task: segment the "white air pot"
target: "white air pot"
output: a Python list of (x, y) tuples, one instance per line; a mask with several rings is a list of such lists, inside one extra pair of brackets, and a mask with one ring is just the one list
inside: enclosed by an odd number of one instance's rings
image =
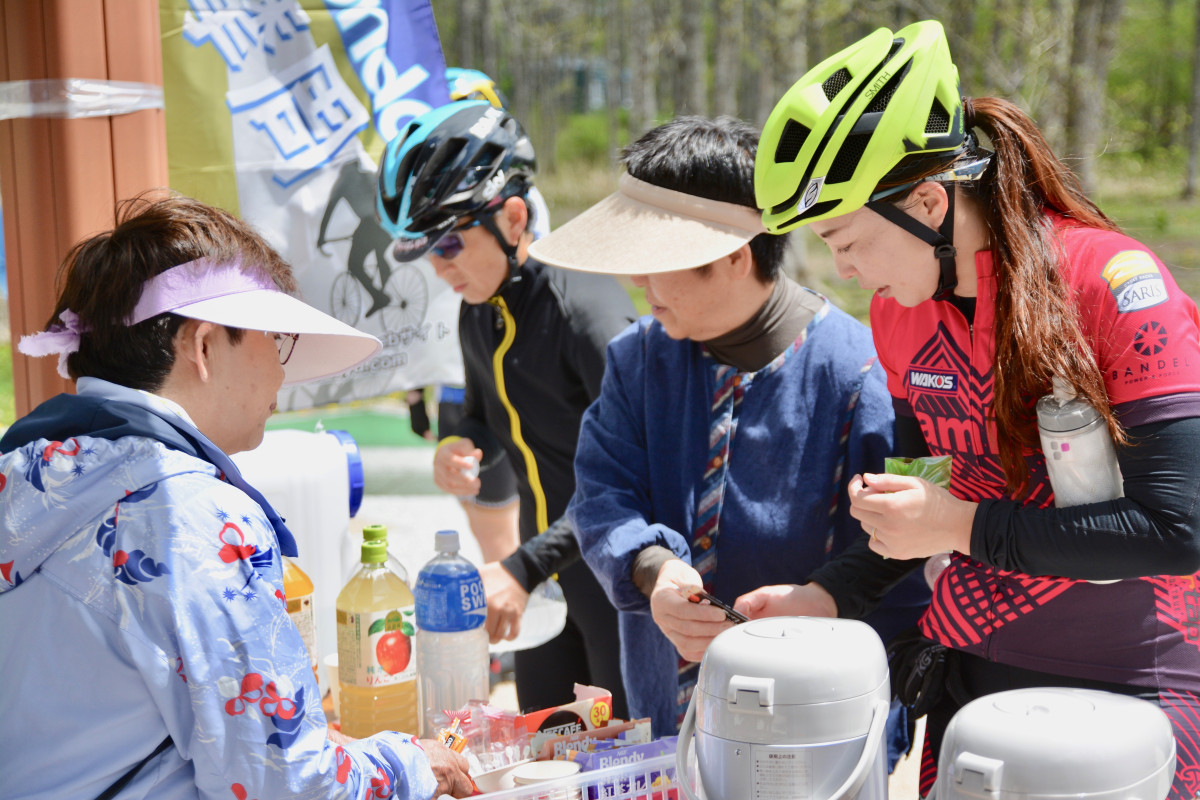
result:
[[(750, 621), (727, 630), (713, 640), (702, 659), (698, 682), (680, 732), (676, 768), (685, 776), (693, 728), (701, 789), (708, 800), (794, 800), (801, 797), (816, 800), (887, 800), (886, 749), (883, 736), (889, 709), (890, 688), (885, 649), (877, 634), (865, 623), (849, 620), (800, 617), (780, 617)], [(685, 778), (680, 784), (689, 798), (696, 798)]]
[(1045, 800), (1067, 798), (1074, 800), (1163, 800), (1171, 788), (1175, 767), (1175, 740), (1170, 723), (1162, 710), (1152, 703), (1132, 697), (1091, 690), (1062, 688), (1032, 688), (1001, 692), (976, 699), (959, 710), (947, 728), (939, 756), (938, 779), (930, 793), (931, 800), (1004, 800)]

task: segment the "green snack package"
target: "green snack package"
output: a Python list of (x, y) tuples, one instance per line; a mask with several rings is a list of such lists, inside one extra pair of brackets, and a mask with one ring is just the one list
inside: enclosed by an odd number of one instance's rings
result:
[(948, 456), (911, 458), (907, 457), (893, 457), (885, 458), (885, 472), (890, 474), (907, 475), (922, 478), (937, 486), (948, 489), (950, 485), (952, 466), (952, 456)]

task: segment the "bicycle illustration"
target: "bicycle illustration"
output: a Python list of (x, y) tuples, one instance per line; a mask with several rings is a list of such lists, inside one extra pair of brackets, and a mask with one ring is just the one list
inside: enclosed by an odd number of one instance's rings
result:
[[(374, 207), (374, 173), (364, 169), (357, 158), (344, 163), (331, 189), (319, 230), (316, 245), (326, 255), (325, 244), (349, 239), (350, 247), (345, 270), (335, 277), (331, 286), (330, 309), (334, 317), (352, 326), (379, 313), (384, 331), (398, 331), (408, 326), (418, 327), (424, 322), (429, 302), (428, 285), (419, 268), (413, 264), (402, 264), (395, 267), (387, 260), (392, 238), (377, 224)], [(338, 203), (345, 200), (358, 222), (352, 234), (331, 239), (324, 238)]]

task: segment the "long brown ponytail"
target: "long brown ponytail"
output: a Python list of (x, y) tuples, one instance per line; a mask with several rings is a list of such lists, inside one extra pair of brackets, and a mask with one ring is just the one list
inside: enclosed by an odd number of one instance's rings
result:
[(1022, 450), (1039, 447), (1033, 403), (1048, 391), (1054, 374), (1062, 377), (1103, 415), (1114, 438), (1120, 445), (1127, 441), (1109, 402), (1101, 371), (1079, 325), (1078, 310), (1059, 270), (1063, 252), (1045, 211), (1055, 210), (1088, 226), (1113, 231), (1119, 228), (1084, 194), (1076, 176), (1055, 156), (1032, 120), (1015, 105), (999, 98), (965, 99), (963, 104), (966, 124), (987, 134), (996, 155), (980, 181), (964, 191), (981, 199), (990, 233), (998, 285), (995, 309), (994, 415), (999, 437), (1000, 460), (1009, 490), (1019, 497), (1028, 489), (1028, 467)]

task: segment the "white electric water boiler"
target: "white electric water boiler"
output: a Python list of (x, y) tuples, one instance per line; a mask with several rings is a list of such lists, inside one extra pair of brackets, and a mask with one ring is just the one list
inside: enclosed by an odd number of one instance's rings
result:
[(973, 700), (957, 712), (946, 730), (938, 761), (938, 778), (929, 796), (932, 800), (1162, 800), (1170, 790), (1175, 770), (1175, 738), (1168, 718), (1158, 706), (1137, 698), (1091, 690), (1063, 688), (1031, 688), (1000, 692)]
[[(779, 617), (756, 620), (733, 627), (714, 638), (703, 658), (698, 679), (678, 740), (677, 770), (686, 776), (693, 727), (700, 787), (707, 800), (792, 800), (807, 798), (814, 800), (887, 800), (886, 748), (883, 736), (889, 709), (890, 685), (885, 649), (878, 635), (866, 623), (850, 620), (801, 617)], [(679, 782), (686, 796), (695, 800), (687, 779)]]

